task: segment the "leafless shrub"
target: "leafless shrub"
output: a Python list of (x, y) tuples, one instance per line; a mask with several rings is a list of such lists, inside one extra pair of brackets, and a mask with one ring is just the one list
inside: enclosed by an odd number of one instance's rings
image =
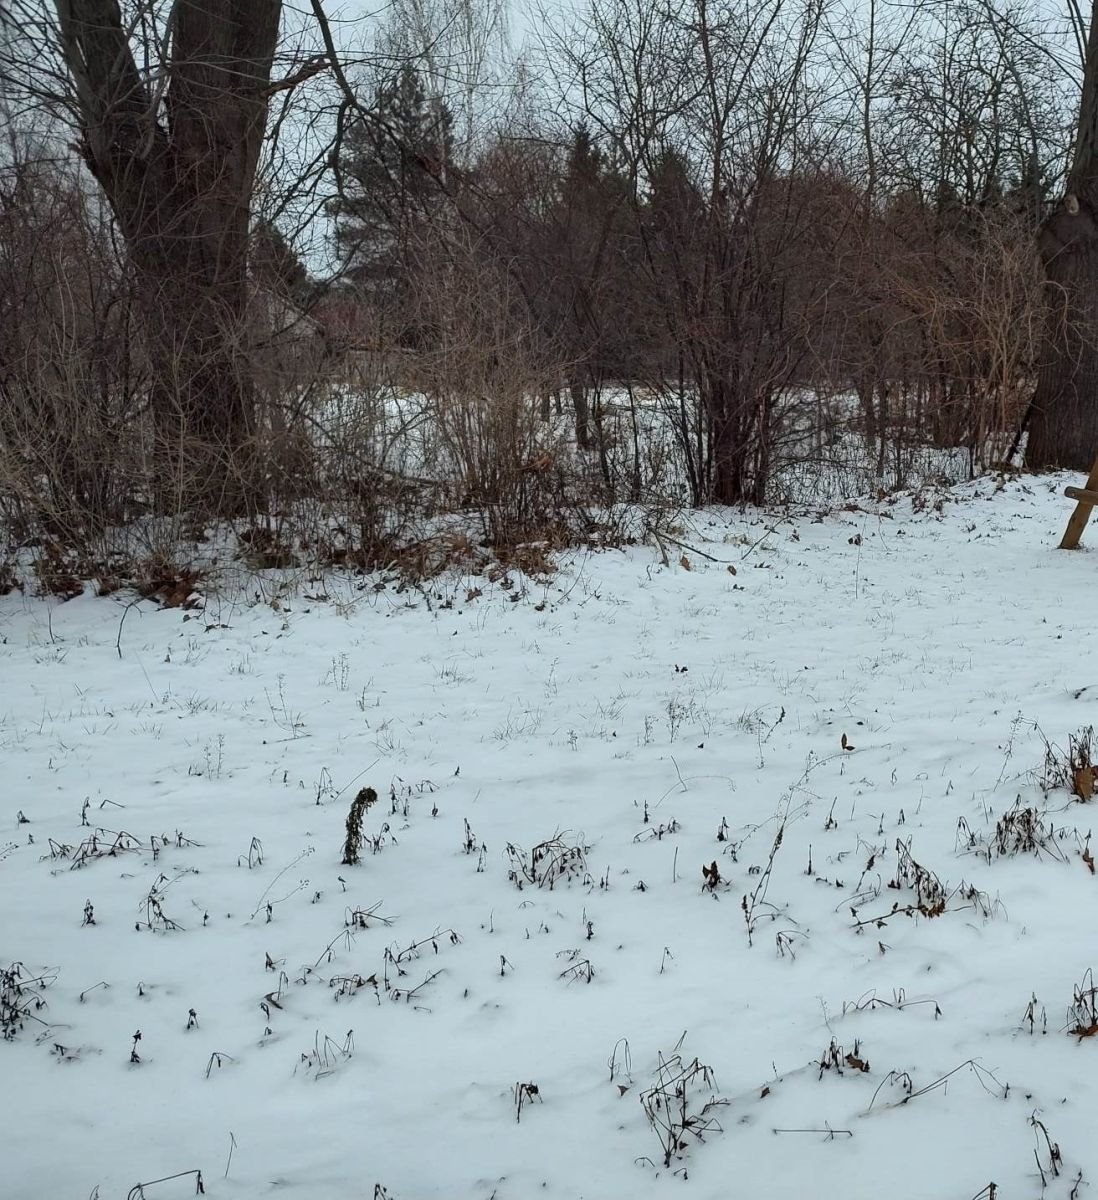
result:
[(13, 962), (0, 970), (0, 1036), (5, 1041), (13, 1041), (29, 1022), (34, 1022), (46, 1030), (49, 1024), (37, 1015), (48, 1007), (44, 995), (45, 989), (56, 980), (53, 972), (31, 973), (22, 962)]
[(553, 888), (556, 883), (573, 879), (583, 875), (587, 870), (586, 847), (579, 843), (566, 841), (564, 834), (558, 833), (549, 839), (537, 844), (528, 853), (510, 842), (505, 848), (510, 867), (507, 878), (520, 890), (526, 885)]
[(345, 909), (345, 927), (357, 930), (364, 930), (370, 928), (373, 922), (384, 926), (391, 926), (392, 922), (391, 918), (380, 913), (382, 901), (378, 901), (368, 907), (357, 906)]
[(11, 188), (0, 189), (0, 356), (6, 361), (0, 391), (0, 521), (20, 540), (44, 536), (87, 549), (111, 526), (141, 511), (133, 491), (140, 452), (143, 368), (133, 352), (132, 294), (111, 239), (110, 220), (103, 206), (81, 184), (76, 171), (45, 164), (31, 151), (15, 152)]
[(516, 1082), (513, 1089), (516, 1113), (516, 1123), (521, 1123), (521, 1115), (524, 1105), (528, 1105), (536, 1101), (543, 1102), (539, 1085), (532, 1082)]
[(353, 1031), (349, 1030), (343, 1042), (339, 1043), (326, 1034), (322, 1040), (318, 1030), (315, 1035), (313, 1048), (301, 1053), (294, 1073), (300, 1070), (318, 1080), (331, 1075), (343, 1065), (353, 1056), (354, 1046)]
[(1081, 1039), (1093, 1037), (1098, 1033), (1098, 992), (1096, 988), (1092, 970), (1088, 968), (1081, 981), (1074, 988), (1072, 1002), (1068, 1010), (1067, 1027), (1069, 1033)]
[(560, 951), (558, 958), (565, 957), (571, 964), (560, 973), (559, 978), (569, 983), (580, 981), (590, 984), (596, 973), (594, 967), (588, 958), (580, 958), (580, 950)]
[(957, 848), (982, 855), (990, 863), (993, 858), (1012, 857), (1021, 854), (1031, 854), (1039, 858), (1043, 855), (1062, 861), (1068, 861), (1058, 842), (1062, 836), (1037, 808), (1026, 805), (1019, 796), (1012, 806), (997, 820), (994, 832), (990, 837), (975, 832), (964, 817), (958, 819)]
[(915, 907), (925, 917), (936, 917), (945, 911), (946, 891), (935, 873), (914, 860), (910, 852), (911, 838), (905, 843), (901, 838), (896, 841), (897, 865), (895, 877), (888, 886), (895, 889), (908, 888), (916, 893)]
[(641, 1093), (640, 1101), (649, 1122), (658, 1137), (663, 1155), (663, 1166), (669, 1167), (673, 1159), (682, 1156), (691, 1140), (704, 1144), (706, 1135), (723, 1130), (716, 1116), (716, 1111), (727, 1102), (719, 1098), (716, 1080), (712, 1068), (702, 1064), (697, 1057), (685, 1064), (679, 1052), (666, 1057), (661, 1052), (658, 1057), (655, 1082)]
[(1098, 779), (1098, 769), (1094, 764), (1093, 752), (1095, 741), (1094, 726), (1086, 726), (1069, 735), (1067, 749), (1063, 749), (1042, 736), (1045, 747), (1044, 760), (1040, 780), (1042, 788), (1046, 793), (1056, 789), (1067, 790), (1081, 802), (1086, 802), (1093, 797)]
[(346, 997), (353, 997), (362, 988), (373, 987), (375, 997), (380, 1005), (380, 994), (378, 988), (378, 982), (374, 974), (364, 979), (358, 972), (348, 975), (333, 975), (328, 981), (328, 986), (334, 990), (334, 997), (337, 1001)]
[(165, 912), (164, 901), (167, 889), (187, 872), (183, 872), (174, 879), (170, 879), (162, 873), (158, 875), (142, 902), (144, 919), (139, 919), (135, 924), (136, 930), (147, 929), (154, 932), (182, 931), (183, 927)]
[(848, 1052), (832, 1038), (829, 1045), (821, 1055), (817, 1065), (819, 1073), (817, 1078), (822, 1079), (825, 1072), (831, 1072), (842, 1077), (845, 1068), (855, 1072), (868, 1073), (870, 1069), (868, 1061), (862, 1053), (859, 1041), (855, 1040), (853, 1048)]
[(1028, 1003), (1021, 1023), (1023, 1027), (1028, 1025), (1030, 1035), (1034, 1034), (1039, 1023), (1042, 1034), (1047, 1034), (1047, 1014), (1044, 1006), (1040, 1005), (1035, 992)]
[(500, 269), (475, 241), (452, 237), (425, 245), (422, 268), (429, 271), (429, 283), (421, 291), (422, 321), (434, 331), (430, 349), (415, 354), (411, 369), (416, 386), (427, 397), (444, 462), (448, 465), (457, 509), (471, 509), (481, 516), (483, 536), (495, 547), (506, 548), (537, 540), (559, 544), (584, 531), (588, 489), (583, 487), (560, 434), (543, 421), (532, 398), (549, 390), (561, 367), (542, 349), (509, 273)]
[[(765, 898), (772, 875), (775, 860), (783, 841), (786, 821), (783, 817), (779, 824), (766, 863), (763, 867), (750, 869), (749, 874), (758, 874), (758, 881), (752, 891), (744, 895), (741, 902), (741, 909), (744, 916), (749, 945), (753, 945), (753, 937), (761, 920), (776, 920), (781, 912)], [(707, 875), (707, 880), (713, 876)]]
[[(1039, 1119), (1035, 1111), (1029, 1119), (1036, 1141), (1034, 1155), (1040, 1177), (1043, 1191), (1048, 1186), (1048, 1176), (1058, 1177), (1063, 1167), (1063, 1159), (1059, 1144), (1053, 1141), (1044, 1122)], [(1045, 1162), (1042, 1164), (1042, 1146), (1045, 1152)]]
[(911, 854), (909, 840), (896, 839), (897, 869), (894, 877), (886, 886), (894, 891), (909, 890), (915, 893), (914, 899), (906, 904), (897, 899), (887, 912), (864, 918), (858, 915), (858, 907), (881, 894), (877, 888), (858, 893), (850, 907), (854, 930), (860, 933), (867, 927), (884, 928), (889, 921), (900, 916), (935, 918), (949, 911), (972, 910), (984, 919), (989, 919), (1000, 907), (998, 900), (992, 900), (987, 893), (962, 879), (951, 891), (943, 884), (936, 873), (916, 861)]

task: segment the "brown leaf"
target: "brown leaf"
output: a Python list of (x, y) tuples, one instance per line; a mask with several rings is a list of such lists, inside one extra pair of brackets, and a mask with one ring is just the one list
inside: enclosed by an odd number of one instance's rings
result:
[(841, 738), (841, 748), (845, 751), (852, 751), (856, 748), (848, 741), (847, 736), (844, 731)]
[(1093, 797), (1095, 789), (1095, 766), (1085, 765), (1075, 768), (1073, 775), (1073, 792), (1081, 801), (1087, 801)]
[(862, 1072), (869, 1072), (869, 1064), (852, 1053), (849, 1053), (845, 1055), (845, 1063), (853, 1069)]
[(732, 575), (735, 576), (737, 573), (736, 567), (730, 563), (727, 567), (727, 572)]
[(680, 565), (683, 569), (688, 571), (691, 570), (691, 565), (689, 560), (687, 556), (683, 554), (680, 559)]
[(619, 1094), (619, 1098), (625, 1095), (629, 1091), (629, 1087), (624, 1085), (618, 1085)]
[(1086, 865), (1093, 876), (1095, 873), (1095, 864), (1094, 859), (1088, 849), (1084, 849), (1082, 853), (1082, 860)]
[(769, 1086), (764, 1086), (762, 1090), (760, 1095), (760, 1099), (764, 1098), (770, 1094), (770, 1090)]
[(1089, 1038), (1098, 1035), (1098, 1023), (1094, 1023), (1086, 1027), (1078, 1026), (1071, 1030), (1071, 1034), (1080, 1038)]

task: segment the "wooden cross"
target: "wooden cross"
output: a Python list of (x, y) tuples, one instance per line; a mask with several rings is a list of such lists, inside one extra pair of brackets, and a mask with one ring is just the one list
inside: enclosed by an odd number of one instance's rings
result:
[(1098, 460), (1096, 460), (1087, 479), (1085, 488), (1065, 487), (1064, 495), (1077, 501), (1077, 505), (1069, 521), (1059, 548), (1064, 549), (1076, 549), (1093, 510), (1098, 504)]

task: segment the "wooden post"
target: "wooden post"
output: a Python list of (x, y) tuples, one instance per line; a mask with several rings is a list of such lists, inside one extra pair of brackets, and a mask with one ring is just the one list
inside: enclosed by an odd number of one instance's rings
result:
[(1098, 491), (1098, 460), (1096, 460), (1090, 472), (1084, 489), (1068, 488), (1064, 494), (1077, 499), (1077, 505), (1069, 521), (1059, 549), (1076, 549), (1095, 505), (1094, 500), (1081, 498), (1085, 494), (1092, 494)]

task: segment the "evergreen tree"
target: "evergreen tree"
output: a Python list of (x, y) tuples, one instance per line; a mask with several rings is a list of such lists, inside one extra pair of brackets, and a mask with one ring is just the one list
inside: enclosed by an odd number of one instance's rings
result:
[(550, 225), (550, 284), (556, 336), (572, 361), (568, 384), (575, 410), (577, 445), (582, 449), (598, 448), (600, 412), (590, 410), (588, 390), (597, 391), (609, 376), (620, 371), (621, 350), (628, 336), (620, 316), (627, 303), (622, 289), (623, 221), (627, 197), (626, 186), (584, 122), (573, 129)]
[(564, 187), (565, 196), (581, 194), (594, 190), (599, 186), (604, 166), (604, 157), (587, 124), (582, 121), (573, 131), (565, 172)]
[(340, 194), (328, 208), (335, 221), (335, 238), (349, 279), (382, 310), (390, 310), (404, 330), (415, 241), (441, 205), (441, 184), (450, 181), (452, 151), (452, 116), (444, 104), (428, 97), (414, 67), (407, 65), (377, 87), (370, 111), (357, 116), (346, 129), (339, 159)]
[(685, 156), (676, 150), (669, 148), (657, 152), (650, 166), (645, 204), (645, 218), (662, 249), (675, 240), (691, 240), (704, 234), (706, 214), (706, 204), (691, 176), (690, 168)]
[(251, 272), (258, 282), (299, 305), (304, 305), (309, 300), (310, 282), (305, 265), (279, 229), (271, 221), (259, 220), (253, 229), (250, 256)]

